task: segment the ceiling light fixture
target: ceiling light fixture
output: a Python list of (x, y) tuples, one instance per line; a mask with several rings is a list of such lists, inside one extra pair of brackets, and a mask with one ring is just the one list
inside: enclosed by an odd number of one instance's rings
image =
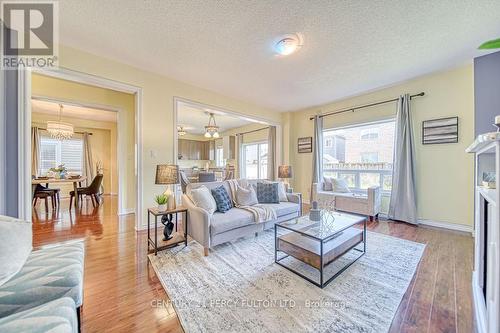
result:
[(213, 113), (209, 113), (209, 122), (207, 126), (205, 126), (205, 135), (203, 135), (207, 138), (219, 138), (219, 134), (218, 132), (219, 128), (216, 124), (215, 118)]
[(47, 130), (53, 139), (62, 140), (69, 139), (73, 136), (74, 132), (74, 128), (72, 124), (61, 122), (61, 116), (63, 108), (63, 104), (59, 104), (59, 121), (47, 121)]
[(276, 43), (274, 47), (275, 51), (280, 55), (282, 56), (286, 56), (291, 54), (297, 51), (303, 44), (303, 40), (301, 35), (297, 34), (287, 34), (289, 35), (282, 36)]
[(179, 126), (177, 129), (178, 136), (183, 136), (187, 134), (187, 133), (182, 126)]

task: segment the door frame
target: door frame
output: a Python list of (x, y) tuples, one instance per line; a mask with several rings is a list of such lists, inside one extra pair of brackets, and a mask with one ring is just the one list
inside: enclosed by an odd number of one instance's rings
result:
[[(34, 73), (77, 83), (83, 84), (135, 95), (135, 158), (136, 194), (136, 205), (135, 209), (136, 221), (135, 230), (141, 230), (143, 216), (143, 203), (142, 196), (143, 190), (142, 135), (142, 110), (143, 106), (142, 95), (142, 88), (132, 85), (97, 76), (60, 67), (57, 69), (27, 69), (19, 71), (20, 75), (18, 84), (19, 88), (19, 112), (20, 116), (19, 127), (19, 154), (20, 158), (21, 174), (19, 178), (19, 186), (20, 192), (19, 196), (20, 214), (22, 214), (24, 219), (31, 221), (31, 194), (31, 142), (30, 138), (31, 126), (31, 75)], [(119, 184), (119, 208), (118, 215), (132, 213), (123, 209), (123, 195), (121, 195), (121, 187)], [(120, 138), (117, 128), (117, 145), (125, 138)], [(120, 125), (120, 113), (118, 109), (118, 128)], [(109, 109), (109, 106), (96, 106), (99, 108)]]

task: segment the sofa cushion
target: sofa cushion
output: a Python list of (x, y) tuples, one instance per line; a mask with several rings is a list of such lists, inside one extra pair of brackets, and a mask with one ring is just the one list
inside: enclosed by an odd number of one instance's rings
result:
[(254, 205), (258, 203), (257, 195), (253, 187), (254, 186), (248, 185), (247, 187), (237, 186), (236, 195), (236, 201), (238, 205), (246, 206), (250, 206)]
[(238, 228), (255, 223), (254, 215), (250, 212), (246, 210), (238, 208), (233, 208), (223, 213), (216, 212), (212, 215), (210, 224), (211, 230), (211, 234), (215, 235), (224, 232), (234, 229)]
[(289, 202), (282, 202), (278, 204), (262, 204), (262, 206), (266, 206), (270, 207), (276, 211), (277, 218), (288, 214), (295, 213), (299, 212), (300, 208), (298, 204), (297, 203)]
[(233, 207), (232, 201), (227, 191), (224, 186), (220, 186), (211, 190), (211, 191), (216, 203), (218, 212), (224, 213), (229, 210)]
[(74, 300), (68, 297), (64, 297), (21, 312), (16, 313), (6, 317), (0, 318), (0, 332), (5, 333), (30, 332), (33, 333), (52, 332), (53, 333), (78, 332), (78, 324)]
[(4, 285), (0, 286), (0, 318), (4, 317), (13, 313), (26, 310), (62, 297), (71, 297), (78, 308), (82, 303), (84, 259), (84, 247), (83, 242), (75, 242), (73, 243), (60, 245), (31, 252), (26, 262), (20, 271), (8, 281)]
[(216, 202), (209, 189), (205, 186), (198, 187), (200, 188), (191, 189), (189, 196), (190, 198), (196, 206), (203, 209), (210, 214), (212, 214), (217, 210), (217, 206)]
[(20, 271), (25, 263), (32, 250), (32, 223), (25, 221), (5, 216), (0, 216), (0, 286), (4, 284)]
[(258, 202), (261, 203), (277, 203), (277, 205), (280, 201), (279, 199), (278, 188), (278, 183), (267, 183), (259, 182), (261, 183), (257, 183), (257, 194)]
[(347, 193), (351, 192), (346, 181), (344, 179), (340, 178), (332, 178), (333, 192), (342, 193)]
[(323, 186), (322, 190), (325, 191), (331, 191), (333, 190), (333, 186), (332, 179), (331, 177), (323, 177)]

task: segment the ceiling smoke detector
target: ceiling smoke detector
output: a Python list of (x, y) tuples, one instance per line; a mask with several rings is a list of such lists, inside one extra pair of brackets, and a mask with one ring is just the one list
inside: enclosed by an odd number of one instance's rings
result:
[(276, 43), (274, 47), (276, 53), (282, 56), (287, 56), (297, 51), (303, 44), (303, 40), (300, 34), (289, 34), (281, 37)]

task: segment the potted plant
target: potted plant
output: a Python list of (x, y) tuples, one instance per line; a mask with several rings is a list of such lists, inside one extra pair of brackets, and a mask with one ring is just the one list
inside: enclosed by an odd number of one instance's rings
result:
[(67, 173), (67, 169), (63, 163), (55, 168), (50, 168), (50, 172), (51, 171), (55, 174), (55, 178), (60, 179), (64, 179)]
[(158, 206), (158, 210), (160, 211), (164, 211), (167, 209), (167, 205), (169, 198), (168, 196), (164, 194), (159, 194), (161, 195), (156, 195), (155, 200)]

